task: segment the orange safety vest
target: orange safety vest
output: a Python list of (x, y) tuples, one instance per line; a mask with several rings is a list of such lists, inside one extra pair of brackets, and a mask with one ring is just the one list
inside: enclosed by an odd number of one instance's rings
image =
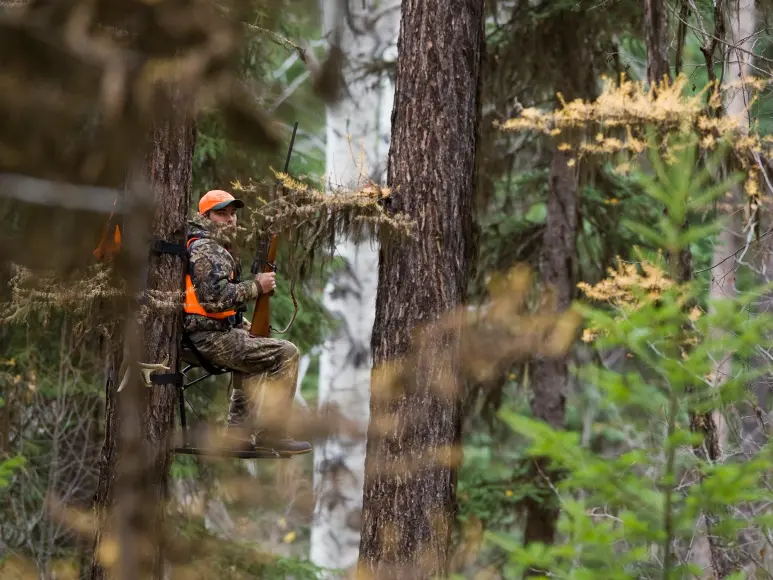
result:
[[(222, 312), (208, 312), (203, 308), (198, 299), (189, 273), (186, 273), (185, 281), (186, 285), (186, 291), (184, 309), (185, 313), (190, 314), (194, 314), (220, 320), (236, 315), (236, 310), (229, 310)], [(192, 237), (187, 241), (186, 248), (189, 248), (191, 243), (200, 238)]]

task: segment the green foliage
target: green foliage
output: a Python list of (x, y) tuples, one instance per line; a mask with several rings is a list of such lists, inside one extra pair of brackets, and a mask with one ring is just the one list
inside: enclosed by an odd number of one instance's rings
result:
[(24, 467), (25, 463), (25, 457), (18, 455), (11, 458), (0, 461), (0, 490), (1, 490), (9, 485), (12, 476), (15, 471)]
[(178, 479), (195, 478), (198, 474), (199, 471), (197, 462), (192, 456), (179, 454), (175, 454), (170, 469), (170, 477), (173, 479)]
[[(736, 534), (755, 520), (742, 508), (773, 500), (766, 478), (773, 465), (773, 446), (768, 442), (751, 461), (717, 461), (705, 452), (703, 434), (695, 429), (696, 421), (715, 409), (724, 410), (747, 402), (749, 381), (768, 369), (738, 367), (718, 385), (715, 364), (730, 352), (738, 359), (750, 355), (773, 326), (770, 316), (761, 315), (750, 320), (744, 310), (760, 293), (747, 293), (742, 299), (716, 301), (700, 316), (688, 307), (700, 292), (696, 284), (671, 285), (654, 297), (644, 290), (633, 288), (635, 307), (622, 303), (613, 310), (578, 305), (592, 327), (601, 331), (595, 345), (600, 349), (624, 348), (633, 363), (622, 371), (594, 363), (579, 368), (579, 377), (598, 391), (591, 429), (608, 435), (604, 446), (588, 445), (577, 431), (560, 431), (509, 408), (499, 414), (515, 433), (529, 441), (528, 456), (549, 458), (553, 468), (565, 474), (555, 489), (561, 507), (560, 540), (554, 545), (531, 544), (524, 547), (512, 534), (488, 532), (489, 541), (510, 555), (504, 574), (511, 579), (529, 569), (548, 571), (553, 578), (587, 579), (592, 578), (684, 578), (702, 573), (676, 555), (677, 547), (689, 544), (702, 514), (712, 514), (717, 522), (709, 532), (719, 539), (728, 553), (737, 550)], [(694, 149), (688, 146), (681, 150), (678, 163), (668, 166), (656, 155), (651, 156), (654, 177), (638, 173), (633, 177), (652, 201), (669, 209), (654, 228), (629, 222), (630, 229), (670, 253), (716, 231), (714, 223), (685, 230), (680, 228), (687, 213), (701, 210), (739, 178), (735, 177), (712, 186), (708, 170), (697, 171)]]
[[(582, 189), (580, 197), (580, 220), (577, 239), (577, 279), (593, 284), (606, 275), (606, 271), (617, 259), (635, 260), (634, 248), (656, 251), (659, 246), (643, 238), (634, 229), (625, 227), (626, 223), (643, 224), (658, 223), (663, 207), (652, 203), (652, 198), (644, 192), (639, 181), (629, 176), (615, 173), (612, 163), (601, 163), (589, 158), (589, 171), (593, 176)], [(476, 266), (476, 275), (471, 281), (471, 295), (476, 298), (485, 296), (485, 279), (491, 272), (504, 271), (520, 262), (525, 262), (537, 269), (547, 211), (546, 207), (548, 170), (539, 168), (520, 173), (506, 182), (498, 183), (484, 215), (480, 216), (480, 251)], [(713, 248), (712, 239), (709, 235), (695, 238), (690, 245), (695, 270), (710, 266)], [(704, 221), (704, 212), (688, 215), (689, 222), (697, 227)]]
[(276, 121), (284, 126), (280, 151), (271, 154), (229, 137), (224, 119), (219, 111), (211, 111), (197, 119), (197, 139), (194, 157), (193, 199), (195, 203), (208, 189), (227, 189), (234, 180), (260, 179), (269, 175), (269, 167), (280, 169), (285, 157), (281, 152), (288, 142), (292, 125), (296, 120), (300, 124), (291, 166), (293, 175), (324, 174), (324, 151), (316, 149), (314, 137), (324, 129), (324, 106), (314, 94), (309, 80), (300, 78), (308, 74), (306, 65), (299, 59), (290, 45), (281, 41), (286, 38), (298, 43), (319, 36), (319, 25), (315, 17), (317, 8), (311, 1), (290, 2), (286, 0), (277, 0), (267, 5), (257, 5), (252, 21), (244, 23), (245, 45), (240, 54), (239, 68), (245, 83), (257, 81), (264, 89), (257, 97), (263, 106), (272, 110)]
[(278, 556), (260, 551), (254, 544), (240, 542), (232, 539), (224, 540), (210, 534), (206, 529), (201, 519), (178, 519), (177, 524), (182, 540), (192, 548), (189, 555), (192, 575), (196, 578), (228, 578), (236, 580), (258, 578), (269, 580), (284, 580), (291, 578), (298, 580), (317, 580), (322, 577), (323, 570), (305, 559)]
[(520, 452), (520, 446), (514, 445), (503, 448), (494, 449), (494, 442), (491, 437), (484, 434), (477, 434), (465, 449), (465, 461), (463, 475), (459, 482), (457, 494), (459, 503), (459, 519), (463, 522), (473, 518), (481, 521), (487, 526), (501, 529), (513, 526), (517, 523), (516, 513), (518, 504), (534, 490), (528, 483), (524, 454)]
[[(0, 459), (0, 491), (7, 487), (10, 483), (11, 477), (15, 471), (24, 467), (25, 463), (24, 457), (17, 455), (8, 459)], [(4, 404), (2, 397), (0, 397), (0, 408), (2, 408)]]
[[(309, 283), (297, 286), (295, 293), (298, 304), (298, 314), (293, 324), (286, 335), (276, 335), (288, 339), (297, 345), (302, 352), (307, 353), (315, 346), (323, 341), (329, 327), (329, 320), (321, 304), (322, 293)], [(293, 312), (293, 306), (292, 299), (289, 293), (289, 282), (279, 279), (278, 288), (283, 287), (271, 304), (271, 310), (272, 326), (279, 330), (284, 329), (291, 319)]]

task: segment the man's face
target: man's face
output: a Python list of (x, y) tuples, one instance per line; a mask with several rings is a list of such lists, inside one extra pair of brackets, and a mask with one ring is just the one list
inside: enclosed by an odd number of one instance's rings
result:
[(209, 217), (214, 223), (226, 224), (231, 226), (235, 226), (237, 222), (236, 208), (230, 205), (222, 209), (216, 210), (214, 209), (209, 212)]

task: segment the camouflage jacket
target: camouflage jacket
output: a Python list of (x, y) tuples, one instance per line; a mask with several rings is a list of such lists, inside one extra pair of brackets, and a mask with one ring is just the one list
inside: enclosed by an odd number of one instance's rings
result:
[[(188, 238), (199, 238), (192, 242), (188, 248), (188, 271), (198, 299), (202, 307), (208, 312), (220, 312), (232, 309), (239, 309), (258, 296), (260, 289), (255, 280), (239, 281), (240, 266), (238, 260), (233, 257), (229, 251), (228, 239), (218, 230), (218, 226), (205, 217), (197, 215), (189, 223)], [(228, 319), (221, 320), (193, 314), (185, 314), (184, 329), (189, 333), (201, 331), (226, 331), (233, 325)], [(236, 278), (232, 281), (232, 273), (236, 273)]]

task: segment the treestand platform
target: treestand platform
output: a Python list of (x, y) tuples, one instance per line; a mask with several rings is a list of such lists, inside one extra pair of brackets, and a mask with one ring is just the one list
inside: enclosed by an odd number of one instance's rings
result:
[(294, 456), (292, 454), (279, 452), (272, 449), (254, 448), (256, 449), (241, 449), (217, 447), (197, 447), (186, 445), (173, 448), (176, 454), (182, 454), (206, 456), (227, 457), (246, 459), (288, 459)]
[[(222, 438), (210, 437), (211, 430), (202, 425), (197, 429), (191, 429), (188, 424), (186, 410), (186, 404), (185, 391), (208, 377), (226, 373), (231, 371), (210, 364), (197, 353), (189, 340), (183, 339), (183, 346), (189, 349), (183, 351), (183, 357), (188, 363), (186, 367), (182, 369), (180, 380), (177, 384), (179, 402), (178, 407), (180, 423), (179, 439), (175, 441), (173, 452), (179, 454), (247, 459), (288, 459), (300, 454), (276, 450), (268, 447), (255, 447), (246, 442), (234, 441), (234, 445), (230, 445), (231, 441), (227, 441), (223, 444)], [(206, 373), (195, 379), (190, 379), (187, 374), (194, 367), (202, 367)], [(192, 357), (199, 360), (191, 360)]]

